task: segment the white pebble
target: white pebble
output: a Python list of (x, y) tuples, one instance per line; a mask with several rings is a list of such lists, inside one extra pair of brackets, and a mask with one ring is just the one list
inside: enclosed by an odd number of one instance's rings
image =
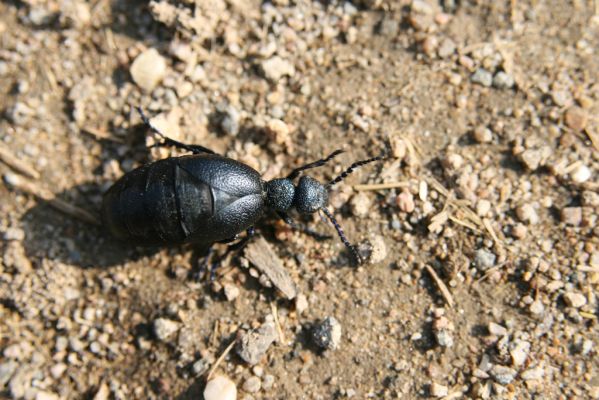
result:
[(234, 300), (239, 296), (240, 292), (239, 288), (235, 285), (228, 283), (224, 285), (223, 289), (225, 296), (229, 302)]
[(582, 183), (586, 181), (591, 178), (591, 171), (588, 167), (584, 165), (579, 165), (573, 172), (572, 170), (571, 176), (572, 180), (577, 183)]
[(233, 382), (227, 377), (221, 375), (217, 375), (207, 383), (203, 394), (205, 400), (236, 400), (237, 396), (237, 391), (235, 383)]
[(154, 326), (154, 332), (157, 338), (162, 341), (165, 341), (171, 337), (175, 333), (179, 330), (180, 326), (178, 322), (174, 321), (164, 318), (159, 318), (154, 321), (153, 328)]
[(564, 299), (567, 305), (571, 307), (578, 308), (582, 307), (582, 306), (586, 305), (587, 301), (587, 300), (585, 296), (579, 293), (573, 292), (568, 292), (564, 294)]
[(440, 398), (448, 395), (448, 387), (437, 383), (433, 382), (430, 387), (430, 394), (434, 397)]
[(530, 204), (524, 204), (516, 209), (516, 214), (520, 221), (526, 223), (533, 225), (537, 224), (539, 221), (539, 217), (537, 213), (535, 208)]
[(135, 59), (130, 68), (130, 72), (133, 80), (137, 85), (148, 92), (153, 90), (164, 77), (167, 67), (165, 59), (162, 57), (156, 49), (152, 48), (142, 53)]
[(261, 387), (261, 381), (259, 377), (255, 376), (254, 376), (247, 379), (242, 386), (243, 390), (249, 393), (255, 393), (259, 391)]

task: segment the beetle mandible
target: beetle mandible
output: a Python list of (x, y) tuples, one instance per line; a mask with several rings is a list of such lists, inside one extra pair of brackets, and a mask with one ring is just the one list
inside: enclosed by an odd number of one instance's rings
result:
[(287, 177), (264, 181), (256, 170), (238, 161), (222, 156), (203, 146), (186, 144), (169, 138), (153, 127), (142, 110), (138, 108), (143, 122), (162, 139), (156, 146), (175, 147), (189, 151), (191, 155), (167, 158), (147, 164), (127, 173), (114, 183), (103, 196), (102, 217), (104, 224), (115, 237), (142, 246), (176, 245), (186, 243), (210, 245), (216, 242), (228, 243), (235, 241), (241, 232), (246, 231), (247, 235), (231, 246), (228, 251), (237, 250), (244, 246), (254, 233), (254, 226), (268, 208), (275, 211), (277, 215), (293, 228), (317, 238), (327, 237), (295, 222), (287, 213), (294, 208), (301, 214), (309, 214), (320, 211), (330, 220), (341, 240), (361, 265), (363, 261), (355, 246), (348, 241), (341, 227), (327, 207), (329, 190), (360, 166), (384, 159), (380, 156), (355, 162), (337, 177), (324, 185), (308, 175), (301, 176), (297, 185), (293, 182), (303, 171), (324, 165), (343, 152), (338, 149), (326, 157), (294, 169)]

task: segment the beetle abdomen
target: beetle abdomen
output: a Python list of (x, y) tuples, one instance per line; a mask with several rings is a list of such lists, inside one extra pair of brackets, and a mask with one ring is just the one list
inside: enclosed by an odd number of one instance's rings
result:
[(211, 217), (214, 211), (214, 204), (210, 188), (207, 184), (196, 179), (178, 165), (176, 158), (168, 158), (139, 168), (125, 175), (112, 186), (104, 196), (103, 205), (103, 219), (106, 226), (116, 237), (143, 245), (177, 244), (184, 242), (191, 233), (201, 228), (201, 223)]
[(264, 185), (257, 171), (246, 165), (225, 157), (203, 154), (169, 158), (146, 165), (128, 173), (116, 182), (104, 195), (102, 212), (104, 224), (118, 238), (146, 246), (176, 244), (187, 242), (202, 243), (210, 243), (231, 238), (252, 226), (262, 215), (264, 208)]

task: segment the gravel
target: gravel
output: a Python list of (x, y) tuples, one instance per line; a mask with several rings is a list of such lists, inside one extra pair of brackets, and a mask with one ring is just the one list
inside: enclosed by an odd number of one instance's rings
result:
[(130, 73), (133, 80), (139, 87), (148, 92), (152, 91), (162, 80), (165, 76), (167, 67), (165, 60), (156, 49), (151, 48), (138, 55), (130, 66)]
[(207, 382), (204, 390), (203, 395), (204, 400), (237, 400), (237, 389), (235, 383), (225, 376), (217, 375)]
[(492, 73), (482, 68), (478, 68), (472, 75), (470, 79), (474, 83), (476, 83), (481, 85), (485, 87), (491, 87), (491, 86), (493, 82), (493, 77)]
[(314, 344), (318, 347), (322, 349), (334, 350), (338, 348), (340, 344), (342, 332), (341, 326), (337, 320), (333, 317), (326, 317), (325, 319), (315, 324), (311, 330), (311, 337)]
[(274, 323), (270, 322), (265, 322), (261, 327), (254, 331), (251, 331), (242, 336), (236, 347), (237, 354), (247, 363), (251, 365), (258, 364), (264, 356), (271, 345), (277, 338), (277, 332)]

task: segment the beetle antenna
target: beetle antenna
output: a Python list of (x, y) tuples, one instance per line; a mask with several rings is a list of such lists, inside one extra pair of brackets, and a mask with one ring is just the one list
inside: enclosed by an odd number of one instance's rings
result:
[(300, 172), (309, 169), (319, 167), (324, 165), (335, 157), (343, 152), (343, 150), (338, 149), (325, 158), (305, 165), (297, 168), (292, 171), (286, 178), (292, 180), (298, 176)]
[(345, 245), (355, 258), (359, 265), (363, 264), (363, 260), (355, 246), (351, 244), (345, 235), (343, 230), (332, 214), (325, 208), (321, 208), (321, 209), (325, 215), (326, 215), (337, 231), (338, 235), (343, 243)]
[(140, 117), (143, 123), (153, 132), (161, 137), (166, 139), (166, 135), (165, 135), (157, 129), (151, 124), (149, 119), (145, 114), (141, 107), (137, 106), (136, 109), (140, 115)]
[(348, 168), (338, 176), (332, 180), (325, 186), (329, 189), (336, 184), (340, 182), (344, 179), (350, 174), (357, 168), (370, 163), (377, 161), (383, 160), (385, 158), (384, 154), (379, 156), (368, 159), (355, 162)]

